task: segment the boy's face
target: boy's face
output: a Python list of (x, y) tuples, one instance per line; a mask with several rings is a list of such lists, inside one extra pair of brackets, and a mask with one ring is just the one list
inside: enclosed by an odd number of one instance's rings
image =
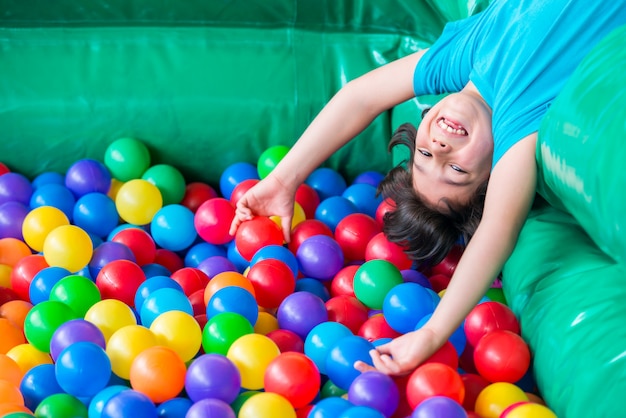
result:
[(467, 203), (481, 184), (488, 179), (491, 168), (493, 149), (493, 141), (491, 121), (492, 111), (475, 91), (462, 90), (464, 91), (444, 97), (426, 114), (417, 131), (416, 144), (412, 169), (413, 175), (413, 185), (417, 193), (429, 205), (444, 212), (449, 212), (451, 206)]

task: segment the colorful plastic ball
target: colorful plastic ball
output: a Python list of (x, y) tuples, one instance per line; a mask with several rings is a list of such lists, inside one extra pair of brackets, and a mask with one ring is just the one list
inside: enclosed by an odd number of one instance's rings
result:
[(278, 347), (281, 353), (289, 352), (293, 352), (304, 353), (304, 342), (298, 335), (291, 331), (278, 328), (265, 334), (266, 336), (274, 341)]
[(70, 307), (77, 317), (83, 318), (86, 313), (93, 305), (101, 300), (100, 292), (94, 282), (88, 278), (77, 275), (71, 275), (63, 278), (52, 287), (49, 300), (61, 302)]
[(0, 204), (0, 239), (5, 238), (14, 238), (22, 240), (23, 238), (22, 229), (23, 221), (29, 212), (29, 208), (25, 205), (23, 203), (10, 201)]
[(36, 417), (47, 418), (63, 417), (86, 418), (88, 417), (88, 411), (87, 406), (76, 397), (66, 393), (58, 393), (49, 396), (41, 401), (39, 405), (34, 412)]
[(33, 188), (36, 189), (44, 185), (49, 184), (59, 184), (64, 185), (65, 181), (65, 176), (58, 172), (50, 171), (46, 171), (36, 176), (31, 183)]
[(521, 336), (510, 331), (506, 330), (493, 330), (483, 336), (474, 349), (474, 363), (478, 372), (489, 381), (494, 382), (505, 382), (514, 383), (518, 381), (525, 375), (529, 368), (531, 356), (528, 346)]
[(122, 244), (130, 250), (134, 256), (134, 261), (140, 266), (153, 263), (156, 255), (156, 245), (151, 235), (143, 229), (137, 228), (126, 228), (115, 233), (111, 238), (111, 242)]
[(124, 182), (134, 179), (140, 178), (150, 165), (150, 154), (146, 145), (142, 142), (134, 138), (128, 137), (124, 137), (111, 142), (107, 147), (104, 154), (104, 164), (108, 169), (114, 178), (118, 179), (119, 181)]
[(139, 311), (142, 325), (146, 327), (150, 327), (154, 320), (160, 315), (166, 312), (173, 311), (179, 311), (184, 312), (193, 317), (193, 309), (187, 296), (182, 292), (175, 289), (166, 287), (151, 292), (147, 297), (141, 307), (137, 307)]
[(13, 172), (9, 172), (0, 176), (0, 205), (9, 202), (18, 202), (28, 206), (33, 192), (33, 187), (27, 177), (21, 174)]
[(147, 279), (140, 284), (135, 294), (134, 305), (140, 309), (147, 297), (153, 292), (160, 289), (165, 288), (171, 288), (183, 292), (182, 286), (168, 276), (154, 276)]
[[(293, 230), (298, 224), (302, 222), (306, 219), (306, 215), (302, 207), (295, 201), (294, 204), (292, 215), (290, 230)], [(275, 215), (269, 217), (274, 222), (280, 227), (282, 228), (282, 217)]]
[(157, 406), (157, 416), (163, 418), (186, 418), (187, 413), (194, 403), (189, 399), (185, 397), (177, 397), (164, 402)]
[(195, 268), (204, 260), (213, 256), (218, 256), (227, 257), (228, 253), (226, 247), (222, 245), (211, 244), (207, 242), (198, 242), (190, 247), (185, 254), (184, 263), (185, 267), (191, 267)]
[(55, 362), (55, 375), (58, 383), (65, 392), (79, 398), (88, 398), (93, 396), (106, 387), (109, 381), (111, 373), (111, 363), (107, 355), (102, 347), (92, 342), (86, 341), (80, 341), (74, 343), (62, 350)]
[(14, 267), (25, 257), (32, 255), (31, 249), (21, 240), (14, 238), (0, 238), (0, 264), (10, 267)]
[(235, 215), (235, 207), (230, 201), (224, 198), (213, 198), (202, 203), (198, 208), (194, 216), (194, 225), (198, 235), (205, 241), (212, 244), (219, 245), (230, 242), (234, 237), (229, 234), (230, 225)]
[(24, 401), (26, 406), (33, 411), (37, 408), (41, 401), (51, 395), (58, 393), (63, 393), (63, 390), (57, 381), (55, 374), (55, 365), (50, 363), (37, 365), (25, 372), (22, 380), (19, 385), (20, 391), (24, 397)]
[(461, 405), (465, 395), (465, 388), (459, 373), (448, 365), (436, 362), (422, 364), (411, 373), (407, 383), (407, 399), (411, 408), (415, 408), (426, 399), (435, 396), (445, 396), (452, 399)]
[(332, 280), (331, 284), (330, 289), (331, 296), (347, 295), (348, 296), (355, 296), (354, 291), (354, 277), (360, 266), (359, 264), (352, 264), (344, 267), (338, 272)]
[(251, 179), (247, 179), (240, 182), (236, 186), (232, 191), (228, 200), (235, 206), (238, 202), (244, 195), (245, 193), (258, 183), (260, 180), (256, 178)]
[(342, 196), (330, 196), (320, 202), (315, 211), (315, 218), (321, 221), (328, 226), (333, 233), (335, 233), (337, 225), (346, 217), (351, 214), (360, 213), (356, 205), (346, 198)]
[(259, 174), (256, 166), (250, 163), (241, 161), (234, 163), (225, 168), (220, 176), (219, 183), (219, 187), (221, 194), (225, 199), (230, 200), (234, 190), (238, 185), (244, 181), (252, 179), (257, 180), (259, 179)]
[(2, 175), (11, 172), (7, 165), (1, 162), (0, 163), (0, 175)]
[(206, 273), (199, 269), (191, 267), (186, 267), (172, 273), (170, 277), (180, 285), (185, 295), (189, 297), (194, 293), (198, 291), (204, 291), (210, 279)]
[[(134, 308), (135, 295), (139, 287), (146, 279), (143, 270), (135, 263), (129, 260), (119, 259), (121, 260), (114, 260), (103, 266), (97, 275), (95, 282), (101, 293), (102, 299), (117, 299)], [(138, 310), (142, 307), (136, 307)]]
[(251, 324), (255, 324), (257, 320), (259, 311), (255, 297), (246, 289), (236, 286), (228, 286), (218, 290), (212, 295), (207, 304), (207, 316), (209, 319), (220, 313), (227, 312), (232, 312), (240, 314), (246, 318)]
[(321, 298), (326, 303), (330, 298), (330, 293), (327, 288), (322, 281), (312, 278), (301, 278), (296, 281), (294, 292), (299, 291), (306, 291), (314, 294)]
[(33, 209), (46, 206), (53, 207), (64, 213), (69, 220), (71, 220), (73, 216), (73, 212), (76, 201), (76, 198), (70, 190), (64, 185), (63, 185), (53, 183), (44, 185), (35, 190), (32, 195), (29, 204), (29, 206)]
[(188, 369), (184, 384), (185, 389), (188, 396), (193, 402), (198, 402), (204, 399), (218, 399), (229, 404), (235, 400), (240, 392), (241, 386), (241, 377), (238, 369), (232, 361), (224, 355), (220, 354), (209, 353), (201, 355), (192, 361)]
[(248, 291), (254, 296), (255, 294), (254, 286), (247, 277), (240, 273), (235, 271), (224, 271), (213, 276), (205, 287), (204, 298), (205, 305), (207, 305), (212, 296), (220, 289), (230, 286), (235, 286), (240, 287)]
[(238, 418), (272, 418), (276, 417), (287, 418), (296, 418), (297, 416), (295, 410), (288, 400), (279, 394), (267, 392), (263, 392), (250, 397), (242, 406), (239, 412)]
[(197, 237), (197, 233), (194, 224), (194, 214), (187, 208), (178, 204), (169, 204), (157, 211), (152, 220), (150, 226), (152, 236), (155, 242), (159, 247), (174, 251), (181, 251), (186, 249), (194, 243)]
[(54, 333), (50, 342), (50, 355), (55, 362), (63, 350), (78, 342), (89, 342), (95, 344), (103, 349), (106, 347), (105, 337), (98, 327), (90, 322), (80, 318), (68, 321), (59, 326)]
[(387, 260), (396, 266), (400, 270), (408, 269), (412, 267), (413, 263), (404, 252), (402, 247), (395, 243), (390, 242), (386, 237), (382, 231), (380, 233), (371, 238), (366, 248), (365, 257), (366, 261), (377, 259)]
[(269, 218), (261, 216), (257, 216), (251, 220), (242, 223), (237, 230), (235, 238), (235, 243), (242, 256), (247, 260), (251, 260), (255, 253), (262, 248), (269, 245), (282, 245), (284, 237), (281, 228)]
[(322, 322), (311, 329), (306, 338), (304, 344), (304, 352), (316, 365), (322, 374), (327, 374), (326, 367), (326, 358), (331, 349), (335, 346), (337, 342), (345, 337), (353, 335), (351, 331), (344, 325), (336, 322)]
[(142, 174), (141, 178), (155, 185), (159, 190), (163, 200), (163, 206), (174, 204), (179, 204), (182, 200), (186, 190), (186, 182), (184, 177), (178, 169), (168, 164), (158, 164), (150, 167)]
[(114, 201), (104, 193), (92, 192), (81, 196), (75, 203), (73, 211), (73, 223), (87, 232), (95, 235), (99, 237), (106, 237), (118, 224), (119, 218)]
[(277, 357), (280, 353), (278, 346), (269, 338), (263, 335), (254, 334), (246, 334), (240, 337), (232, 343), (227, 353), (227, 357), (233, 362), (239, 371), (241, 378), (241, 386), (246, 389), (253, 390), (264, 389), (264, 377), (265, 371), (272, 360)]
[(337, 171), (326, 167), (320, 167), (315, 170), (309, 175), (305, 181), (306, 184), (310, 186), (316, 191), (320, 198), (321, 202), (332, 196), (339, 196), (344, 192), (347, 187), (346, 179)]
[(298, 261), (294, 254), (282, 245), (270, 245), (263, 247), (256, 252), (250, 261), (250, 267), (262, 260), (269, 259), (276, 259), (282, 261), (290, 268), (293, 273), (294, 277), (297, 277), (299, 270)]
[(295, 198), (295, 202), (299, 203), (303, 210), (305, 214), (306, 219), (313, 219), (315, 216), (315, 212), (321, 200), (316, 190), (312, 187), (305, 183), (302, 183), (296, 190)]
[(253, 325), (242, 314), (232, 312), (219, 313), (208, 319), (207, 324), (203, 327), (202, 336), (202, 347), (206, 353), (212, 353), (226, 355), (231, 345), (241, 336), (254, 333)]
[(443, 274), (449, 277), (452, 277), (460, 259), (464, 249), (464, 247), (460, 245), (455, 245), (444, 258), (441, 262), (431, 267), (431, 275), (439, 274)]
[(116, 207), (120, 216), (125, 222), (135, 225), (144, 225), (149, 224), (154, 216), (163, 205), (163, 198), (159, 189), (152, 183), (143, 179), (134, 179), (123, 184), (119, 189), (115, 199)]
[(375, 171), (366, 171), (357, 175), (354, 179), (352, 184), (366, 184), (370, 185), (374, 187), (378, 187), (379, 183), (384, 179), (385, 175), (379, 172)]
[(376, 212), (375, 217), (376, 220), (382, 228), (384, 222), (384, 218), (387, 213), (395, 210), (395, 204), (390, 198), (385, 198), (379, 205)]
[(521, 333), (518, 319), (509, 307), (499, 302), (491, 301), (478, 304), (474, 307), (466, 317), (464, 324), (464, 328), (468, 343), (475, 348), (481, 338), (489, 332), (495, 330), (507, 330), (517, 334)]
[(0, 342), (0, 354), (5, 354), (15, 347), (22, 344), (26, 342), (22, 328), (5, 318), (0, 318), (0, 331), (3, 338)]
[(328, 315), (329, 321), (339, 322), (345, 325), (356, 335), (364, 322), (368, 319), (369, 313), (369, 309), (353, 296), (342, 295), (333, 297), (324, 303), (329, 314)]
[(179, 269), (184, 267), (184, 263), (183, 258), (173, 251), (167, 249), (161, 248), (157, 248), (155, 256), (155, 263), (159, 264), (167, 268), (171, 272), (177, 271)]
[(118, 393), (126, 390), (130, 390), (129, 386), (121, 385), (110, 385), (103, 389), (93, 396), (89, 402), (88, 409), (88, 414), (89, 418), (102, 418), (102, 411), (107, 401), (112, 397)]
[(49, 299), (51, 290), (55, 284), (65, 277), (71, 275), (70, 271), (61, 267), (46, 267), (35, 274), (29, 288), (29, 299), (33, 305)]
[(157, 339), (153, 332), (148, 328), (138, 325), (128, 325), (119, 329), (113, 333), (107, 342), (106, 351), (110, 359), (112, 367), (112, 371), (118, 376), (124, 379), (129, 379), (132, 362), (136, 358), (138, 354), (149, 348), (157, 345)]
[(164, 313), (155, 318), (150, 327), (157, 340), (158, 344), (169, 348), (176, 352), (183, 362), (187, 362), (196, 356), (201, 347), (202, 339), (202, 329), (200, 325), (194, 317), (185, 312), (176, 310), (172, 310)]
[(484, 388), (477, 397), (476, 400), (474, 411), (482, 417), (489, 418), (499, 418), (504, 411), (510, 406), (518, 402), (528, 401), (528, 397), (522, 389), (512, 383), (504, 382), (495, 382)]
[(217, 192), (208, 184), (201, 182), (191, 182), (186, 185), (185, 189), (185, 193), (180, 203), (183, 206), (191, 210), (194, 215), (197, 210), (205, 201), (218, 197)]
[(428, 288), (432, 288), (430, 283), (426, 275), (421, 272), (417, 270), (411, 269), (405, 269), (400, 271), (405, 282), (410, 282), (419, 284), (424, 287)]
[(344, 255), (337, 241), (331, 237), (324, 235), (315, 235), (303, 241), (297, 250), (296, 257), (299, 263), (301, 271), (303, 275), (321, 280), (331, 280), (344, 266)]
[(266, 335), (270, 332), (279, 329), (277, 318), (275, 317), (273, 313), (267, 311), (262, 308), (260, 309), (256, 323), (254, 325), (254, 332), (259, 334)]
[[(367, 261), (361, 265), (355, 273), (353, 283), (355, 296), (366, 306), (372, 309), (382, 309), (384, 305), (384, 301), (388, 293), (395, 287), (403, 283), (403, 279), (398, 267), (386, 260), (380, 259), (375, 259)], [(391, 326), (395, 329), (394, 324), (388, 319)]]
[(451, 418), (467, 418), (467, 413), (458, 402), (448, 397), (442, 396), (434, 396), (425, 400), (418, 405), (412, 413), (411, 418), (438, 418), (442, 417)]
[(342, 194), (343, 197), (354, 203), (360, 213), (366, 214), (375, 220), (376, 212), (380, 204), (383, 200), (382, 196), (377, 196), (377, 190), (375, 186), (365, 183), (354, 183), (347, 187)]
[(351, 260), (365, 260), (365, 254), (368, 243), (376, 235), (382, 231), (375, 219), (370, 216), (363, 213), (354, 213), (346, 216), (338, 223), (335, 229), (335, 237), (343, 252), (346, 259)]
[(5, 381), (15, 386), (19, 387), (24, 376), (24, 373), (16, 362), (5, 354), (0, 354), (0, 381)]
[(377, 314), (369, 317), (361, 325), (356, 334), (372, 342), (384, 338), (396, 338), (402, 334), (392, 328), (387, 321), (384, 315)]
[[(10, 280), (11, 289), (23, 300), (28, 301), (29, 299), (29, 295), (30, 285), (37, 273), (45, 268), (50, 267), (42, 255), (34, 254), (22, 257), (16, 262), (11, 271)], [(9, 238), (2, 239), (0, 244), (4, 243), (8, 240), (14, 240)]]
[(351, 402), (344, 398), (340, 397), (328, 397), (322, 399), (314, 404), (314, 405), (308, 416), (311, 418), (331, 418), (340, 416), (342, 413), (353, 406)]
[(519, 406), (512, 408), (508, 413), (504, 413), (500, 416), (503, 418), (555, 418), (558, 416), (554, 412), (547, 407), (547, 406), (531, 402), (523, 402), (518, 405)]
[[(452, 345), (456, 352), (458, 356), (461, 356), (464, 351), (467, 344), (464, 328), (462, 323), (451, 335), (448, 340)], [(418, 329), (425, 325), (432, 316), (432, 312), (420, 318), (415, 328)], [(435, 304), (432, 305), (435, 306)]]
[(359, 371), (354, 368), (355, 361), (362, 361), (370, 365), (373, 365), (369, 351), (374, 348), (373, 344), (362, 337), (351, 335), (338, 340), (335, 345), (331, 348), (326, 357), (325, 364), (326, 373), (331, 381), (339, 387), (348, 391), (355, 378), (361, 374)]
[(61, 325), (70, 320), (77, 318), (77, 314), (67, 305), (61, 302), (55, 301), (44, 301), (34, 306), (25, 318), (24, 329), (24, 333), (29, 343), (39, 350), (45, 353), (50, 353), (50, 342), (54, 333)]
[(321, 380), (320, 373), (316, 365), (312, 360), (302, 353), (292, 352), (286, 352), (280, 354), (270, 362), (265, 371), (264, 378), (264, 387), (266, 391), (279, 394), (286, 398), (290, 402), (294, 408), (299, 408), (305, 406), (314, 400), (320, 390)]
[(118, 330), (129, 325), (136, 325), (137, 321), (136, 317), (131, 308), (123, 302), (116, 299), (103, 299), (92, 306), (85, 315), (84, 319), (95, 325), (102, 333), (107, 343), (111, 336)]
[(209, 417), (232, 418), (237, 418), (231, 406), (227, 403), (221, 400), (213, 398), (201, 400), (193, 404), (188, 411), (185, 418), (202, 418)]
[(107, 194), (110, 188), (112, 176), (107, 167), (101, 162), (91, 159), (81, 159), (72, 164), (67, 171), (65, 177), (65, 186), (78, 198), (89, 193), (96, 192)]
[(415, 283), (408, 283), (404, 282), (394, 286), (387, 291), (382, 306), (383, 313), (390, 326), (399, 333), (406, 333), (415, 330), (421, 319), (434, 312), (436, 306), (430, 293), (427, 288)]
[(246, 276), (253, 286), (255, 292), (254, 294), (258, 305), (264, 308), (269, 309), (277, 308), (288, 295), (292, 294), (295, 288), (295, 277), (292, 269), (284, 262), (278, 259), (267, 258), (259, 260), (252, 264)]
[(130, 389), (128, 390), (119, 392), (113, 395), (105, 404), (102, 411), (102, 418), (123, 418), (127, 417), (156, 418), (157, 416), (155, 405), (144, 393)]
[(14, 360), (19, 366), (24, 373), (25, 373), (37, 365), (46, 364), (52, 364), (52, 360), (49, 354), (38, 349), (30, 343), (25, 343), (14, 346), (5, 354)]
[(93, 253), (93, 244), (89, 235), (82, 229), (74, 225), (62, 225), (49, 232), (44, 241), (43, 250), (43, 254), (46, 261), (50, 266), (62, 267), (72, 272), (76, 272), (88, 265)]
[(280, 328), (290, 330), (297, 334), (300, 338), (305, 339), (310, 331), (317, 325), (328, 320), (328, 311), (322, 299), (312, 293), (306, 292), (295, 292), (285, 298), (279, 307), (276, 314)]
[(278, 164), (285, 156), (289, 151), (289, 147), (282, 145), (275, 145), (268, 148), (262, 152), (258, 159), (257, 163), (257, 167), (258, 175), (260, 179), (264, 179)]
[(377, 371), (371, 371), (360, 374), (356, 377), (348, 389), (348, 400), (358, 406), (366, 406), (377, 410), (387, 417), (391, 416), (396, 410), (398, 406), (400, 397), (398, 388), (392, 378), (389, 376)]
[(227, 258), (232, 262), (235, 267), (235, 271), (242, 273), (247, 269), (249, 265), (249, 261), (244, 258), (240, 253), (236, 246), (235, 242), (234, 240), (227, 244)]
[(491, 383), (484, 378), (478, 374), (465, 372), (461, 374), (461, 378), (463, 382), (465, 389), (465, 394), (462, 405), (465, 409), (469, 411), (473, 411), (475, 406), (476, 400), (478, 396), (482, 391), (485, 388), (491, 384)]
[(221, 273), (228, 272), (236, 272), (237, 268), (233, 262), (226, 257), (222, 256), (212, 256), (200, 262), (197, 268), (206, 274), (210, 278), (214, 277)]
[(297, 251), (302, 243), (307, 239), (316, 235), (325, 235), (332, 238), (334, 237), (333, 233), (329, 227), (321, 221), (314, 219), (307, 219), (292, 229), (291, 235), (291, 239), (288, 245), (289, 250), (294, 254), (297, 254)]
[(181, 392), (184, 387), (186, 371), (187, 371), (185, 364), (178, 354), (169, 347), (155, 346), (147, 348), (136, 355), (131, 365), (129, 380), (133, 389), (144, 394), (152, 401), (156, 404), (161, 403), (174, 398)]

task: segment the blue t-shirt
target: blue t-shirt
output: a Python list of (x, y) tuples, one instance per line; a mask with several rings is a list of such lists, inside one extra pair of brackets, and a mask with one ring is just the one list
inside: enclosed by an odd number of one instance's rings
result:
[(414, 88), (416, 95), (458, 92), (471, 80), (493, 111), (492, 127), (494, 138), (493, 167), (505, 152), (521, 139), (538, 130), (543, 115), (566, 81), (588, 52), (605, 36), (614, 29), (626, 23), (626, 0), (494, 0), (485, 10), (464, 20), (448, 23), (440, 37), (421, 59), (414, 72)]

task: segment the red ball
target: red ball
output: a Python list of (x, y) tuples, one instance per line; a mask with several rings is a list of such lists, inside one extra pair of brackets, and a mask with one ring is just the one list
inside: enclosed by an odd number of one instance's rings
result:
[(383, 232), (380, 232), (371, 239), (366, 247), (365, 260), (367, 261), (375, 259), (381, 259), (389, 261), (393, 264), (400, 270), (410, 269), (413, 263), (408, 257), (401, 246), (391, 242), (387, 239)]
[(407, 384), (407, 397), (409, 404), (413, 409), (424, 400), (433, 396), (447, 396), (462, 405), (465, 394), (465, 390), (463, 382), (459, 374), (456, 370), (445, 364), (432, 362), (421, 365), (410, 374)]
[(137, 264), (131, 261), (123, 259), (108, 262), (99, 272), (96, 278), (95, 283), (100, 291), (102, 299), (116, 299), (123, 302), (130, 307), (134, 307), (134, 302), (136, 293), (139, 287), (146, 279), (145, 273)]
[(320, 203), (320, 198), (316, 190), (312, 187), (305, 183), (302, 183), (298, 188), (295, 196), (295, 200), (302, 208), (305, 214), (306, 219), (315, 219), (315, 212)]
[(444, 258), (441, 262), (432, 267), (430, 273), (432, 275), (442, 274), (447, 276), (452, 277), (465, 248), (459, 245), (454, 245), (450, 251)]
[(184, 267), (184, 262), (181, 257), (174, 252), (170, 250), (160, 248), (156, 250), (154, 263), (158, 264), (164, 267), (172, 273)]
[(328, 312), (328, 320), (340, 323), (344, 325), (351, 330), (353, 334), (357, 334), (361, 327), (369, 317), (369, 309), (355, 297), (351, 296), (342, 295), (330, 298), (325, 304)]
[(384, 215), (388, 212), (395, 210), (395, 204), (392, 199), (386, 198), (379, 205), (377, 209), (375, 214), (375, 218), (378, 224), (382, 227), (384, 224)]
[(230, 197), (230, 201), (233, 206), (235, 206), (239, 200), (246, 192), (261, 180), (253, 178), (244, 180), (237, 184), (231, 193)]
[(206, 314), (206, 306), (204, 302), (204, 289), (201, 289), (194, 292), (188, 297), (192, 305), (193, 315), (196, 316)]
[(218, 197), (217, 192), (208, 184), (200, 182), (194, 182), (186, 184), (185, 193), (180, 204), (186, 207), (195, 213), (197, 210), (205, 201)]
[(230, 227), (235, 215), (235, 207), (230, 201), (224, 198), (214, 198), (204, 202), (198, 208), (194, 216), (194, 226), (199, 236), (207, 242), (213, 244), (218, 245), (225, 244), (233, 240), (233, 236), (229, 234)]
[(427, 278), (433, 290), (437, 293), (447, 288), (452, 277), (444, 274), (435, 274)]
[(382, 314), (376, 314), (368, 318), (361, 326), (358, 331), (357, 335), (362, 337), (370, 341), (374, 341), (385, 338), (395, 338), (401, 335), (401, 334), (391, 328)]
[(476, 400), (481, 391), (491, 383), (478, 374), (474, 373), (464, 373), (460, 375), (465, 388), (465, 395), (462, 406), (468, 411), (473, 411), (475, 407)]
[(30, 301), (30, 294), (29, 296), (30, 285), (35, 275), (45, 268), (49, 267), (43, 255), (34, 254), (23, 257), (14, 265), (10, 275), (10, 279), (11, 289), (18, 295), (21, 300)]
[(522, 337), (517, 334), (507, 330), (495, 330), (488, 333), (482, 337), (476, 346), (474, 352), (474, 362), (480, 375), (491, 382), (503, 382), (514, 383), (520, 380), (526, 373), (530, 365), (530, 350)]
[(325, 235), (334, 238), (333, 232), (326, 224), (319, 220), (315, 219), (306, 219), (295, 226), (291, 232), (290, 242), (288, 246), (289, 250), (294, 254), (296, 254), (298, 249), (302, 242), (311, 237), (317, 235)]
[(268, 309), (273, 309), (278, 307), (285, 298), (294, 292), (295, 288), (295, 278), (292, 270), (286, 263), (280, 260), (271, 258), (267, 258), (254, 263), (250, 268), (246, 277), (252, 283), (255, 293), (257, 304), (262, 307)]
[(111, 239), (111, 241), (121, 243), (127, 246), (135, 256), (136, 262), (139, 266), (152, 263), (154, 262), (156, 255), (156, 245), (150, 234), (144, 230), (139, 228), (126, 228), (116, 233)]
[(2, 175), (10, 172), (10, 169), (5, 164), (0, 162), (0, 175)]
[(359, 269), (360, 265), (349, 265), (342, 268), (335, 276), (332, 280), (330, 286), (330, 292), (331, 296), (337, 296), (344, 295), (351, 296), (355, 297), (354, 288), (354, 277), (357, 270)]
[(184, 293), (188, 297), (197, 291), (204, 291), (210, 279), (208, 275), (198, 268), (190, 267), (185, 267), (172, 273), (170, 277), (182, 287)]
[(344, 253), (345, 260), (365, 260), (366, 249), (369, 242), (374, 236), (381, 232), (381, 228), (374, 218), (362, 213), (354, 213), (346, 216), (338, 223), (335, 229), (335, 238)]
[(279, 349), (281, 353), (293, 351), (294, 352), (304, 353), (304, 341), (294, 332), (290, 330), (284, 329), (276, 329), (266, 334), (266, 336), (275, 342)]
[(459, 358), (459, 367), (467, 373), (473, 373), (477, 374), (474, 362), (473, 353), (474, 355), (474, 348), (471, 344), (467, 343), (464, 349)]
[(432, 356), (427, 359), (424, 363), (438, 363), (445, 364), (456, 370), (459, 365), (459, 357), (455, 348), (450, 341), (446, 341)]
[(280, 354), (270, 362), (265, 371), (264, 378), (264, 387), (266, 392), (276, 393), (281, 395), (289, 401), (294, 408), (300, 408), (306, 406), (314, 400), (320, 390), (321, 382), (320, 372), (314, 362), (308, 357), (302, 353), (294, 352), (286, 352)]
[(474, 307), (466, 317), (464, 324), (464, 329), (468, 343), (475, 348), (481, 338), (489, 332), (495, 330), (507, 330), (517, 334), (520, 334), (520, 325), (512, 310), (508, 306), (496, 301), (487, 301), (479, 304)]
[(13, 300), (20, 300), (20, 296), (12, 289), (7, 287), (0, 286), (0, 307), (4, 304)]
[(235, 240), (236, 247), (240, 254), (245, 260), (250, 261), (256, 252), (263, 247), (270, 245), (282, 245), (284, 240), (283, 233), (280, 227), (268, 217), (258, 216), (251, 220), (241, 223), (236, 233)]

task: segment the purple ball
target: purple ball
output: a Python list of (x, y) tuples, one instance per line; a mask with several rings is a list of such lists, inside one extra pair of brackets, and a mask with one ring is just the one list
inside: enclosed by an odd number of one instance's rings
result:
[(65, 178), (65, 186), (78, 198), (89, 193), (96, 192), (107, 194), (110, 188), (112, 177), (107, 167), (101, 162), (91, 159), (84, 159), (76, 161), (67, 171)]
[(467, 414), (461, 405), (452, 399), (444, 396), (433, 396), (420, 403), (414, 410), (410, 418), (467, 418)]
[(323, 300), (318, 296), (312, 293), (305, 291), (298, 291), (287, 296), (280, 305), (277, 311), (277, 319), (279, 327), (296, 333), (299, 337), (305, 340), (309, 332), (318, 324), (328, 321), (328, 311)]
[(432, 286), (426, 275), (416, 270), (410, 269), (401, 270), (401, 274), (405, 282), (411, 282), (419, 284), (424, 287), (432, 289)]
[(224, 418), (237, 418), (231, 406), (227, 403), (218, 399), (204, 399), (197, 402), (192, 405), (185, 416), (187, 418), (205, 418), (209, 417)]
[(324, 235), (315, 235), (304, 240), (299, 247), (296, 253), (296, 257), (300, 265), (300, 269), (304, 276), (326, 281), (333, 279), (338, 272), (344, 267), (344, 256), (340, 246), (334, 238)]
[(23, 241), (22, 229), (22, 225), (25, 218), (29, 211), (28, 207), (22, 203), (15, 201), (12, 201), (0, 204), (0, 239), (5, 238), (15, 238)]
[(0, 176), (0, 204), (8, 202), (18, 202), (28, 206), (33, 192), (33, 188), (31, 183), (25, 176), (18, 173), (9, 172)]
[(77, 342), (91, 342), (105, 349), (105, 339), (103, 334), (97, 326), (83, 319), (75, 319), (66, 322), (59, 326), (53, 334), (50, 341), (50, 353), (53, 360), (56, 361), (59, 355), (64, 349)]
[(228, 271), (232, 271), (237, 272), (235, 264), (226, 257), (222, 256), (212, 256), (198, 263), (197, 268), (206, 274), (211, 278), (220, 273)]
[(216, 399), (229, 404), (233, 402), (239, 394), (241, 387), (241, 377), (239, 371), (235, 365), (230, 359), (223, 355), (214, 353), (200, 355), (191, 363), (187, 371), (185, 379), (185, 389), (190, 399), (196, 403), (208, 399)]
[(100, 270), (106, 265), (115, 260), (128, 260), (136, 263), (136, 257), (130, 248), (124, 244), (113, 241), (104, 241), (94, 249), (91, 260), (88, 265), (90, 274), (93, 278), (97, 277)]
[(353, 184), (362, 184), (362, 183), (371, 185), (377, 188), (379, 184), (384, 178), (384, 174), (376, 171), (367, 171), (360, 174), (354, 179)]
[(377, 371), (368, 371), (357, 376), (349, 387), (348, 394), (348, 398), (354, 405), (365, 406), (375, 409), (381, 412), (384, 416), (388, 417), (392, 415), (399, 405), (400, 395), (398, 388), (393, 379), (387, 375)]

